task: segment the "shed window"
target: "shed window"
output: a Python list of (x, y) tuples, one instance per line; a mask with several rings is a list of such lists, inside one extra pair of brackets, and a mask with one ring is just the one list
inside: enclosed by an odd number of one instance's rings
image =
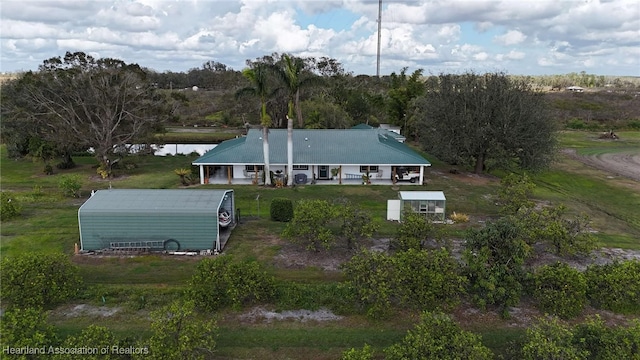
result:
[(309, 168), (309, 166), (307, 165), (293, 165), (293, 170), (308, 170)]

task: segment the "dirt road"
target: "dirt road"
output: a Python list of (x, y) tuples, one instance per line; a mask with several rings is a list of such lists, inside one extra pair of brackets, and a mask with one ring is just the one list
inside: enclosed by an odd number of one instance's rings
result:
[(575, 149), (565, 149), (561, 152), (577, 160), (595, 168), (609, 172), (613, 174), (630, 178), (636, 181), (640, 181), (640, 149), (633, 151), (626, 151), (614, 153), (608, 153), (588, 156), (578, 155)]

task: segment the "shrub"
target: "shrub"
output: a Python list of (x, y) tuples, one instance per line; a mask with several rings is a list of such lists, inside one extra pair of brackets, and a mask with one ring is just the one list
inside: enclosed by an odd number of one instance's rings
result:
[(469, 292), (474, 303), (484, 309), (488, 305), (496, 305), (502, 307), (503, 316), (508, 316), (508, 308), (515, 305), (519, 302), (523, 287), (522, 282), (525, 275), (523, 265), (525, 261), (531, 254), (531, 248), (521, 237), (521, 229), (508, 218), (502, 218), (495, 222), (489, 223), (482, 229), (472, 229), (468, 231), (463, 257), (466, 264), (466, 273), (469, 280)]
[(295, 243), (301, 244), (311, 251), (318, 251), (322, 248), (327, 249), (331, 248), (334, 244), (336, 240), (336, 236), (329, 227), (338, 214), (337, 208), (325, 200), (309, 200), (303, 199), (298, 201), (294, 210), (294, 216), (282, 232), (283, 237)]
[(600, 308), (622, 313), (636, 313), (640, 311), (640, 261), (636, 260), (629, 260), (600, 266), (596, 265), (588, 267), (585, 273), (587, 281), (587, 296), (593, 306)]
[[(0, 322), (0, 334), (3, 349), (10, 348), (25, 348), (23, 347), (38, 348), (47, 347), (56, 344), (54, 328), (47, 323), (47, 316), (41, 309), (33, 308), (11, 308), (4, 313)], [(22, 356), (24, 357), (17, 356), (18, 359), (31, 359), (32, 357)], [(10, 356), (1, 356), (4, 358), (14, 358)], [(47, 358), (45, 354), (42, 358)]]
[(459, 304), (460, 296), (465, 292), (466, 278), (460, 275), (460, 271), (458, 263), (451, 255), (448, 250), (442, 249), (438, 250), (410, 250), (393, 255), (393, 260), (395, 273), (394, 282), (396, 284), (395, 295), (400, 299), (402, 308), (406, 306), (424, 310), (441, 309), (451, 309)]
[(21, 206), (19, 202), (13, 197), (11, 193), (3, 191), (0, 194), (0, 204), (1, 202), (0, 211), (0, 220), (8, 220), (17, 217), (21, 214)]
[(456, 223), (464, 223), (469, 222), (469, 215), (466, 214), (453, 212), (450, 216), (449, 218)]
[(631, 322), (630, 326), (626, 327), (622, 326), (607, 327), (602, 319), (597, 315), (594, 317), (590, 318), (584, 323), (576, 325), (573, 332), (574, 332), (573, 344), (579, 349), (589, 351), (589, 359), (601, 359), (605, 360), (624, 359), (638, 359), (640, 355), (637, 350), (640, 349), (640, 321), (636, 320)]
[(558, 321), (557, 317), (549, 319), (540, 319), (539, 323), (527, 329), (524, 343), (521, 348), (521, 359), (526, 360), (555, 359), (567, 359), (578, 360), (587, 359), (589, 352), (573, 346), (573, 336), (572, 329)]
[(44, 254), (27, 253), (2, 260), (2, 272), (0, 272), (2, 298), (14, 306), (29, 307), (39, 307), (53, 305), (74, 297), (78, 292), (82, 284), (78, 272), (78, 268), (70, 262), (69, 258), (63, 254)]
[(271, 300), (275, 294), (275, 279), (265, 273), (257, 262), (233, 262), (232, 257), (227, 255), (202, 260), (198, 265), (190, 283), (189, 293), (196, 306), (210, 311), (214, 311), (230, 305), (235, 308), (239, 308), (244, 305), (258, 302)]
[(59, 188), (65, 196), (79, 197), (79, 191), (82, 185), (82, 181), (79, 175), (76, 174), (72, 175), (65, 175), (61, 176), (58, 182), (58, 186)]
[(580, 314), (586, 303), (586, 293), (587, 285), (585, 277), (582, 273), (563, 263), (556, 263), (556, 264), (541, 267), (538, 272), (534, 275), (535, 283), (534, 297), (538, 301), (540, 309), (551, 314), (557, 315), (563, 318), (571, 318)]
[[(169, 305), (151, 313), (152, 322), (151, 326), (152, 334), (148, 341), (148, 353), (143, 353), (137, 358), (142, 359), (162, 360), (167, 359), (208, 359), (212, 358), (216, 345), (216, 341), (218, 334), (218, 327), (215, 321), (204, 319), (196, 313), (194, 303), (190, 301), (174, 301)], [(142, 349), (146, 348), (147, 343), (141, 343), (138, 347)]]
[(290, 199), (282, 198), (275, 198), (271, 201), (270, 214), (271, 220), (275, 221), (284, 222), (290, 222), (294, 215), (293, 204)]
[(374, 351), (369, 344), (365, 344), (362, 349), (358, 349), (352, 348), (343, 352), (340, 360), (372, 360), (374, 355)]
[(457, 359), (480, 360), (493, 358), (492, 352), (482, 344), (480, 336), (463, 330), (448, 316), (442, 313), (431, 313), (426, 311), (422, 314), (420, 322), (413, 329), (409, 331), (400, 343), (395, 344), (384, 350), (386, 360), (403, 359), (430, 359), (434, 360), (443, 359)]
[(391, 243), (391, 247), (400, 251), (412, 249), (418, 250), (422, 249), (422, 242), (428, 238), (433, 232), (434, 228), (432, 223), (422, 214), (416, 213), (410, 210), (404, 210), (402, 216), (402, 222), (399, 227), (396, 236)]

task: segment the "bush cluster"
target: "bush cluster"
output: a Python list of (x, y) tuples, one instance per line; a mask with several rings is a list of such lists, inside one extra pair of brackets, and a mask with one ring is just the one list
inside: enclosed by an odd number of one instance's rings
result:
[(71, 263), (68, 257), (62, 253), (56, 254), (46, 254), (26, 253), (18, 256), (2, 259), (0, 278), (0, 284), (2, 299), (9, 302), (12, 306), (29, 307), (44, 307), (60, 303), (77, 295), (82, 283), (77, 266)]
[(293, 203), (290, 199), (282, 198), (275, 198), (271, 201), (270, 214), (271, 220), (275, 221), (284, 222), (290, 222), (294, 215)]
[(254, 261), (248, 262), (234, 262), (232, 256), (228, 255), (202, 260), (198, 265), (190, 283), (189, 293), (190, 297), (198, 307), (206, 310), (213, 311), (229, 306), (238, 308), (248, 304), (272, 300), (276, 294), (275, 279), (262, 270), (260, 264)]
[(0, 194), (0, 220), (7, 220), (18, 217), (21, 213), (21, 206), (19, 202), (8, 192), (2, 191)]
[(586, 293), (587, 287), (587, 283), (584, 275), (577, 270), (563, 263), (556, 263), (556, 264), (541, 267), (534, 275), (535, 283), (534, 297), (537, 301), (540, 309), (548, 313), (556, 315), (562, 318), (571, 318), (579, 315), (582, 311), (587, 301)]
[(588, 267), (585, 273), (587, 281), (587, 296), (593, 306), (600, 308), (622, 313), (636, 313), (640, 311), (640, 261), (636, 260), (627, 260), (629, 261), (616, 262), (605, 265)]

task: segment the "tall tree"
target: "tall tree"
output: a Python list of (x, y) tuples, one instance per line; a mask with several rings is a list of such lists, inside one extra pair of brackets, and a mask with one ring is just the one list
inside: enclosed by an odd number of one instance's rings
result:
[(552, 159), (555, 148), (555, 125), (547, 110), (542, 94), (534, 89), (523, 80), (514, 80), (503, 73), (490, 73), (483, 75), (468, 73), (463, 75), (452, 75), (442, 74), (429, 80), (426, 95), (415, 101), (414, 114), (421, 130), (420, 140), (425, 150), (445, 161), (456, 164), (472, 165), (477, 173), (484, 171), (488, 165), (506, 168), (516, 166), (520, 168), (535, 170), (548, 166)]
[(108, 58), (96, 59), (81, 52), (71, 53), (67, 52), (63, 58), (55, 57), (44, 61), (37, 72), (29, 72), (21, 79), (22, 93), (24, 97), (22, 113), (26, 112), (36, 121), (39, 129), (38, 135), (61, 146), (68, 143), (93, 148), (97, 159), (106, 173), (110, 174), (112, 164), (118, 161), (121, 156), (120, 151), (135, 143), (146, 142), (159, 128), (169, 113), (165, 111), (163, 98), (157, 94), (147, 80), (144, 71), (136, 64), (127, 64), (120, 60)]
[(236, 92), (236, 98), (237, 98), (247, 95), (251, 95), (259, 97), (261, 106), (260, 117), (260, 121), (263, 133), (263, 146), (264, 168), (265, 179), (264, 181), (265, 185), (271, 185), (269, 157), (269, 145), (268, 140), (269, 128), (272, 122), (271, 117), (267, 114), (266, 103), (267, 99), (270, 94), (268, 84), (268, 68), (265, 64), (259, 63), (254, 63), (252, 67), (243, 70), (243, 75), (251, 82), (252, 86), (248, 87), (242, 88)]
[(409, 134), (407, 121), (409, 117), (409, 106), (412, 100), (424, 94), (424, 84), (422, 80), (423, 69), (416, 70), (408, 77), (406, 73), (407, 69), (406, 67), (401, 70), (399, 75), (394, 72), (390, 75), (391, 84), (387, 94), (388, 98), (387, 105), (387, 110), (391, 123), (402, 127), (405, 137)]

